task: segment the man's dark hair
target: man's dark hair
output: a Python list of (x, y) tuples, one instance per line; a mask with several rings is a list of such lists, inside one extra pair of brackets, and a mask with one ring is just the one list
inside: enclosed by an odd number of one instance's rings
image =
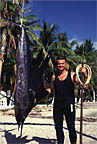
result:
[(58, 59), (62, 60), (65, 59), (66, 61), (66, 57), (64, 56), (57, 56), (56, 60), (60, 60)]

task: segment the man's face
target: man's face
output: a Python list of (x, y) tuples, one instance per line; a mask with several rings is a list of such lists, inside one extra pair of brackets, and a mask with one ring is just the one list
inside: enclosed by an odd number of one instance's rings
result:
[(61, 60), (58, 59), (57, 62), (57, 67), (59, 71), (63, 71), (64, 70), (66, 66), (66, 62), (65, 59)]

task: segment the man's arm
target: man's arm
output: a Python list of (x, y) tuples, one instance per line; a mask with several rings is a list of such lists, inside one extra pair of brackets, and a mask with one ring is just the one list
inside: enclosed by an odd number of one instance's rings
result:
[(49, 92), (49, 93), (54, 92), (54, 85), (55, 75), (52, 75), (51, 81), (50, 84), (50, 88), (45, 89)]
[(75, 72), (71, 72), (71, 76), (72, 80), (75, 84), (79, 84), (79, 81), (77, 76)]
[[(71, 72), (71, 76), (72, 80), (75, 84), (79, 84), (79, 81), (77, 76), (75, 72)], [(84, 74), (86, 80), (87, 75), (87, 71), (85, 67), (84, 66), (81, 70), (81, 73)]]

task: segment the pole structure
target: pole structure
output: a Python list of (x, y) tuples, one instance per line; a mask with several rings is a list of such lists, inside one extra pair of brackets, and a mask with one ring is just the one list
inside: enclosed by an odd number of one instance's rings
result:
[[(84, 90), (84, 85), (83, 86), (82, 84), (81, 96), (81, 100), (80, 113), (80, 144), (82, 144), (82, 138), (83, 124), (83, 104)], [(85, 84), (85, 76), (83, 72), (81, 78), (82, 83)], [(83, 69), (84, 65), (82, 62), (82, 67)]]
[[(78, 80), (80, 84), (81, 90), (81, 97), (80, 112), (80, 144), (82, 144), (82, 136), (83, 122), (83, 102), (84, 92), (85, 88), (89, 82), (91, 78), (92, 72), (91, 73), (91, 68), (87, 65), (83, 63), (81, 64), (79, 64), (76, 68), (76, 73)], [(81, 71), (83, 67), (87, 70), (86, 73), (86, 75), (82, 70), (81, 73), (81, 79), (80, 81), (79, 72), (81, 68)]]
[(83, 124), (83, 101), (84, 91), (84, 87), (82, 87), (81, 94), (81, 102), (80, 115), (80, 144), (82, 144), (82, 136)]
[[(81, 104), (80, 108), (81, 106), (80, 111), (80, 144), (82, 144), (82, 138), (83, 124), (83, 104), (84, 90), (84, 86), (82, 84), (81, 97)], [(84, 48), (83, 46), (83, 50), (82, 61), (82, 67), (81, 68), (85, 67), (84, 66)], [(81, 78), (82, 83), (84, 84), (85, 82), (85, 78), (84, 73), (82, 73)]]

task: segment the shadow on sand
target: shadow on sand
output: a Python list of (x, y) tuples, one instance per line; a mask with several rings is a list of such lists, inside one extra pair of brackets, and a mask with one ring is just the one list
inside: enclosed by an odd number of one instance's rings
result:
[[(49, 139), (37, 137), (35, 136), (31, 139), (27, 139), (27, 136), (21, 137), (22, 136), (16, 137), (15, 133), (14, 135), (9, 132), (12, 131), (16, 129), (17, 128), (9, 130), (4, 130), (0, 129), (0, 132), (4, 131), (5, 132), (5, 136), (7, 144), (25, 144), (31, 142), (32, 144), (34, 140), (35, 141), (40, 144), (47, 144), (45, 143), (51, 144), (55, 143), (56, 140), (54, 139)], [(26, 123), (23, 125), (33, 125), (38, 126), (36, 125), (43, 126), (55, 126), (52, 124), (48, 124), (40, 123), (42, 124), (38, 123)], [(94, 137), (90, 135), (85, 134), (84, 132), (82, 135), (90, 139), (97, 141), (97, 137)], [(8, 123), (0, 123), (0, 125), (17, 125), (17, 123), (12, 123), (6, 122)], [(80, 134), (80, 132), (79, 131), (75, 131), (78, 133), (76, 134)], [(65, 130), (69, 130), (65, 127), (64, 128)]]
[(12, 135), (10, 132), (6, 131), (5, 132), (5, 136), (7, 144), (25, 144), (30, 142), (33, 143), (33, 141), (37, 142), (39, 144), (54, 144), (56, 140), (54, 139), (49, 139), (37, 137), (33, 137), (32, 139), (27, 139), (27, 136), (21, 137), (22, 136), (16, 137), (16, 135)]

